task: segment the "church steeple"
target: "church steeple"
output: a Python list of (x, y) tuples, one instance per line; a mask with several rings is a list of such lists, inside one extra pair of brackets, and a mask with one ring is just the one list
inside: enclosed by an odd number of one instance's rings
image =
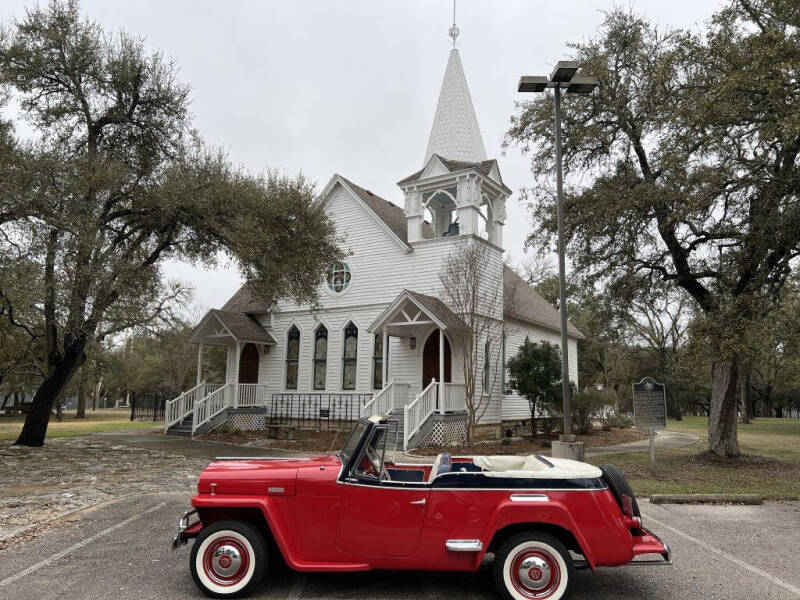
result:
[[(454, 47), (450, 52), (423, 164), (427, 162), (434, 153), (448, 159), (469, 162), (481, 162), (487, 158), (477, 119), (458, 50)], [(454, 45), (458, 30), (451, 29)]]
[(459, 31), (455, 21), (449, 31), (453, 46), (450, 52), (422, 169), (398, 182), (405, 195), (406, 236), (409, 245), (424, 239), (449, 238), (455, 236), (480, 236), (501, 249), (503, 242), (503, 226), (506, 218), (505, 201), (512, 191), (503, 183), (496, 160), (488, 160), (456, 43)]

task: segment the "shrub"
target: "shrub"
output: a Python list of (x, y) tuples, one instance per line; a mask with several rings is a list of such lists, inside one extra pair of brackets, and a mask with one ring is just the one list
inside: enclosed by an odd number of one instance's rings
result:
[(576, 433), (586, 434), (590, 432), (592, 428), (592, 421), (602, 414), (603, 408), (608, 405), (609, 401), (608, 395), (592, 389), (576, 394), (571, 398), (571, 410), (574, 427)]

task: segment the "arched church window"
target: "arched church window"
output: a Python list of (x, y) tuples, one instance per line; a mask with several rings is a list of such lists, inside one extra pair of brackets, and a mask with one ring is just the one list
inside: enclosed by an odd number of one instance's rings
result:
[(317, 329), (315, 333), (314, 355), (313, 362), (313, 389), (318, 390), (324, 390), (326, 385), (327, 361), (328, 339), (328, 330), (324, 325), (320, 325)]
[(347, 290), (350, 284), (352, 275), (349, 265), (344, 262), (338, 262), (330, 266), (328, 270), (326, 280), (329, 291), (336, 293), (341, 293)]
[(286, 367), (286, 390), (296, 390), (298, 385), (298, 367), (300, 339), (300, 331), (294, 324), (290, 329), (287, 334)]
[(484, 359), (483, 382), (483, 391), (487, 394), (490, 390), (490, 345), (488, 341), (487, 341), (484, 348)]
[(374, 334), (373, 357), (373, 389), (378, 390), (382, 389), (384, 384), (383, 379), (383, 334)]
[(356, 387), (357, 361), (358, 333), (358, 328), (350, 321), (344, 331), (343, 352), (342, 375), (342, 390), (354, 390)]

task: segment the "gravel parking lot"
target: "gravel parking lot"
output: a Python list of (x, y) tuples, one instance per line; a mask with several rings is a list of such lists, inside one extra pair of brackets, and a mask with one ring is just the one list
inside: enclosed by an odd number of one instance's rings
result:
[[(177, 599), (202, 597), (192, 581), (188, 567), (188, 546), (172, 552), (169, 544), (176, 527), (177, 516), (187, 507), (188, 495), (172, 491), (122, 498), (72, 515), (31, 540), (20, 541), (0, 554), (0, 598), (43, 600), (53, 598)], [(675, 563), (672, 567), (631, 567), (578, 573), (573, 598), (656, 599), (740, 599), (751, 598), (800, 599), (800, 572), (797, 558), (800, 554), (800, 503), (768, 503), (762, 506), (656, 506), (643, 502), (645, 521), (674, 547)], [(323, 598), (444, 598), (497, 598), (488, 564), (476, 574), (384, 572), (349, 574), (297, 574), (282, 568), (274, 570), (255, 597), (276, 599)]]

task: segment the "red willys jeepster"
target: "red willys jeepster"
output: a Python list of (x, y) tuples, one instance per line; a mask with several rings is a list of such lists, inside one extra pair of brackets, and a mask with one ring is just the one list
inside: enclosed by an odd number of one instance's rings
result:
[[(256, 588), (264, 576), (271, 547), (295, 571), (353, 572), (377, 569), (408, 570), (477, 571), (487, 553), (494, 554), (493, 573), (501, 596), (516, 600), (565, 598), (569, 594), (575, 569), (638, 564), (672, 564), (669, 546), (643, 527), (637, 503), (621, 472), (610, 466), (599, 468), (584, 463), (535, 455), (455, 457), (440, 453), (432, 464), (407, 464), (387, 460), (387, 442), (395, 425), (377, 417), (358, 421), (339, 454), (305, 458), (219, 458), (202, 471), (192, 509), (183, 516), (173, 547), (194, 538), (189, 565), (196, 584), (211, 598), (241, 597)], [(640, 555), (658, 555), (645, 560), (633, 560)]]

